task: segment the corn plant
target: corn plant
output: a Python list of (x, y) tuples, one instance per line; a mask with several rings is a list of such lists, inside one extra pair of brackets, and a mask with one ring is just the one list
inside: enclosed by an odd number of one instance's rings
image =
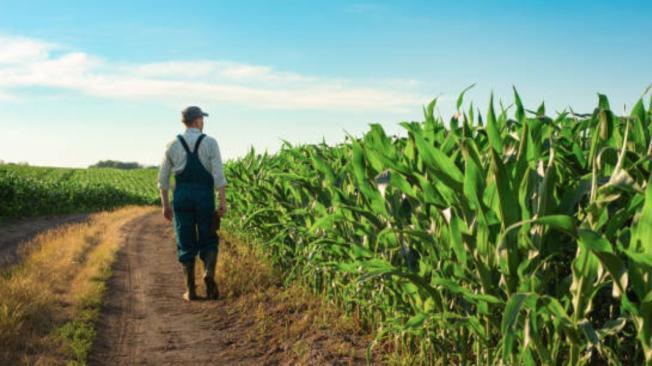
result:
[(344, 143), (332, 147), (324, 144), (293, 146), (286, 142), (277, 154), (256, 154), (253, 150), (246, 156), (227, 165), (233, 213), (228, 224), (262, 243), (290, 280), (300, 279), (356, 314), (370, 327), (376, 327), (380, 338), (418, 356), (422, 363), (565, 365), (590, 364), (652, 364), (652, 266), (651, 101), (647, 109), (641, 98), (627, 117), (614, 115), (605, 96), (599, 95), (597, 108), (587, 116), (565, 111), (553, 118), (547, 116), (544, 103), (535, 110), (526, 110), (515, 90), (513, 108), (496, 107), (492, 97), (484, 116), (472, 105), (464, 109), (463, 92), (457, 103), (458, 112), (446, 123), (435, 115), (436, 99), (424, 109), (424, 121), (402, 123), (408, 137), (388, 136), (377, 123), (360, 139), (349, 135)]

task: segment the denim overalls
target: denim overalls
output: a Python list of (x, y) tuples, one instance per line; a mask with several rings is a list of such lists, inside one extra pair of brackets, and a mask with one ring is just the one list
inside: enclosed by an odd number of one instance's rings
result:
[(184, 169), (175, 175), (176, 182), (173, 197), (174, 225), (176, 234), (177, 252), (179, 262), (186, 263), (194, 260), (197, 253), (204, 261), (206, 253), (217, 251), (219, 239), (216, 232), (211, 229), (212, 216), (215, 210), (215, 203), (214, 180), (212, 176), (204, 167), (199, 160), (198, 153), (200, 144), (206, 135), (202, 134), (198, 139), (192, 152), (181, 135), (177, 136), (187, 154), (187, 160)]

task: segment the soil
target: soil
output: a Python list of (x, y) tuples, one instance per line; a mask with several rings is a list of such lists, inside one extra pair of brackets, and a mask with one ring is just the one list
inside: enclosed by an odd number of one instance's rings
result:
[[(216, 301), (203, 300), (186, 302), (180, 297), (184, 291), (182, 269), (176, 258), (174, 236), (170, 225), (156, 212), (125, 225), (126, 239), (114, 265), (97, 331), (97, 337), (88, 363), (92, 365), (293, 365), (300, 364), (327, 365), (365, 364), (364, 354), (369, 341), (368, 337), (351, 333), (344, 333), (335, 326), (293, 326), (308, 318), (308, 306), (293, 306), (290, 312), (282, 300), (283, 296), (274, 295), (284, 289), (272, 288), (266, 291), (223, 298)], [(220, 251), (230, 246), (222, 242)], [(256, 270), (252, 268), (241, 268), (246, 271)]]
[(5, 268), (18, 262), (22, 256), (23, 253), (28, 247), (29, 242), (39, 234), (54, 228), (69, 224), (78, 223), (86, 220), (90, 216), (86, 214), (75, 214), (71, 215), (67, 215), (45, 216), (21, 220), (15, 220), (0, 224), (0, 269)]

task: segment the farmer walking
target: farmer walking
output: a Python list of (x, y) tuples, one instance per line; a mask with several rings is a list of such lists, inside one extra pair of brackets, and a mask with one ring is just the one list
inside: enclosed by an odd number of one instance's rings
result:
[[(203, 134), (204, 117), (209, 116), (198, 107), (191, 106), (182, 111), (182, 121), (186, 128), (184, 133), (168, 144), (159, 171), (158, 181), (163, 209), (163, 215), (168, 221), (173, 220), (175, 230), (178, 260), (182, 264), (185, 277), (186, 289), (183, 298), (188, 301), (197, 299), (194, 273), (195, 259), (198, 254), (204, 264), (204, 280), (206, 287), (206, 298), (211, 299), (218, 299), (219, 293), (214, 277), (218, 250), (218, 241), (216, 221), (224, 215), (226, 210), (225, 187), (227, 183), (224, 173), (218, 144), (215, 139)], [(173, 195), (172, 208), (169, 199), (169, 188), (171, 172), (175, 174), (175, 185)], [(215, 210), (215, 189), (219, 190), (219, 208)]]

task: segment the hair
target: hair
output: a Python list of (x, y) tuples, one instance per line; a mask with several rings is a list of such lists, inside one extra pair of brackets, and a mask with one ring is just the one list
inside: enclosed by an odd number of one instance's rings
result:
[(191, 120), (188, 120), (186, 117), (182, 116), (182, 123), (183, 123), (187, 126), (188, 126), (198, 119), (201, 117), (197, 117)]

